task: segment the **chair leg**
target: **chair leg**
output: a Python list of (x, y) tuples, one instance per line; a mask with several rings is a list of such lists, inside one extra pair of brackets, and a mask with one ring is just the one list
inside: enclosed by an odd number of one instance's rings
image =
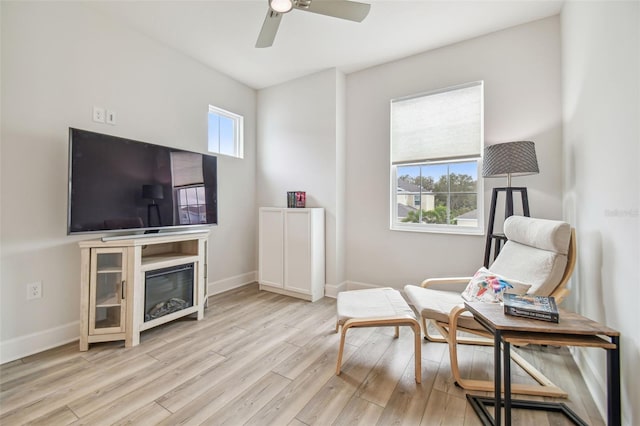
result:
[[(457, 323), (458, 317), (467, 309), (462, 306), (453, 309), (450, 314), (448, 331), (444, 329), (438, 331), (443, 332), (448, 343), (452, 375), (457, 384), (463, 389), (468, 390), (491, 392), (495, 391), (493, 381), (481, 380), (463, 379), (460, 373), (457, 354)], [(539, 385), (517, 384), (512, 384), (511, 388), (511, 392), (515, 394), (520, 394), (566, 398), (568, 396), (567, 392), (558, 387), (549, 380), (528, 363), (521, 357), (513, 352), (511, 352), (511, 358), (536, 380), (541, 384)]]
[(416, 322), (412, 326), (414, 334), (414, 343), (415, 349), (414, 353), (415, 361), (415, 379), (416, 383), (421, 384), (421, 339), (420, 324)]
[(423, 331), (424, 336), (425, 340), (428, 340), (428, 330), (426, 320), (425, 318), (421, 316), (422, 331)]
[(341, 366), (343, 354), (344, 346), (345, 342), (346, 332), (348, 328), (343, 325), (341, 335), (340, 343), (337, 361), (336, 371), (336, 375), (340, 375), (341, 371)]
[[(422, 318), (423, 322), (424, 332), (425, 336), (425, 340), (438, 343), (446, 343), (447, 341), (442, 331), (435, 321), (429, 320), (429, 322), (426, 321), (424, 317)], [(440, 333), (440, 335), (429, 334), (428, 327), (428, 323), (433, 323), (436, 327)]]
[(399, 326), (395, 326), (395, 329), (394, 338), (398, 338), (399, 336)]

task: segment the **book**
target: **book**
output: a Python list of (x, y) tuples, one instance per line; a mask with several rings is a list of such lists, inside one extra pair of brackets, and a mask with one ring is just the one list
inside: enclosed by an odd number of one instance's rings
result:
[(302, 191), (287, 191), (287, 208), (305, 208), (306, 202), (306, 192)]
[(503, 294), (504, 310), (504, 314), (547, 321), (555, 323), (559, 323), (559, 312), (554, 297), (550, 296), (539, 296), (519, 295), (507, 293)]

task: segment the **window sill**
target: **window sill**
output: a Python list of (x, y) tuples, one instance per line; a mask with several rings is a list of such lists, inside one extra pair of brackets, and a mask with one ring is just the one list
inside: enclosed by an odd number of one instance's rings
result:
[(423, 226), (401, 225), (395, 224), (390, 227), (391, 231), (409, 232), (428, 233), (446, 234), (455, 235), (465, 235), (484, 236), (486, 232), (482, 229), (468, 227), (452, 226), (428, 226), (430, 227)]

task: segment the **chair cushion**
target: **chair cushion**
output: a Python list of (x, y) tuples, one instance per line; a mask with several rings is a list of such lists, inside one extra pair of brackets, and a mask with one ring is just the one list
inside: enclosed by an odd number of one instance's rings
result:
[(399, 291), (389, 287), (341, 292), (337, 294), (337, 310), (338, 322), (342, 324), (349, 319), (356, 318), (380, 318), (397, 317), (416, 318), (414, 312), (402, 296)]
[(571, 228), (568, 223), (561, 221), (543, 219), (520, 216), (511, 216), (504, 221), (504, 233), (508, 240), (516, 242), (532, 247), (553, 252), (562, 255), (567, 255), (571, 236)]
[[(443, 290), (438, 290), (411, 285), (404, 286), (405, 293), (410, 302), (421, 316), (427, 319), (431, 319), (445, 323), (449, 323), (449, 313), (455, 306), (465, 303), (460, 293)], [(463, 312), (457, 321), (459, 326), (471, 329), (484, 330), (482, 326), (474, 320), (471, 312)]]
[(493, 263), (489, 268), (491, 272), (532, 285), (527, 294), (538, 295), (550, 295), (561, 280), (566, 266), (571, 234), (570, 224), (564, 222), (518, 216), (512, 216), (505, 220), (504, 229), (508, 240)]

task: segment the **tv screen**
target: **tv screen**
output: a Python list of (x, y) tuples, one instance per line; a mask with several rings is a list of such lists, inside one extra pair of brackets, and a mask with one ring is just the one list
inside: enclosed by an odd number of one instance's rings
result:
[(68, 234), (122, 230), (157, 230), (170, 227), (186, 227), (217, 224), (217, 157), (78, 129), (69, 128), (69, 173)]

